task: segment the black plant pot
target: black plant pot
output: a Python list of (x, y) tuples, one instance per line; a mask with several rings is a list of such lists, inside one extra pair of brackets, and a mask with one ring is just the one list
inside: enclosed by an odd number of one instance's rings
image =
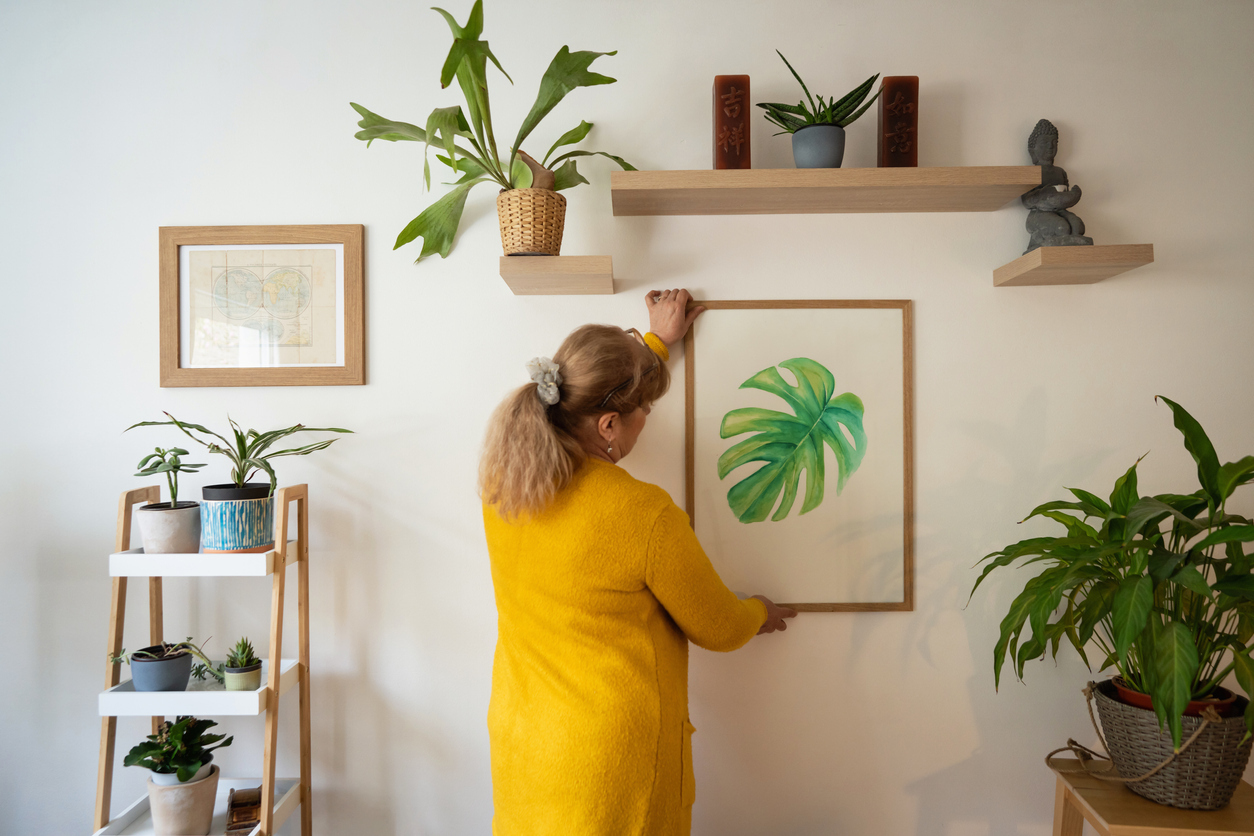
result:
[[(137, 691), (185, 691), (189, 682), (193, 659), (189, 652), (180, 655), (156, 659), (136, 658), (133, 654), (130, 663), (133, 687)], [(162, 650), (161, 646), (153, 646), (142, 650), (156, 654)]]
[(259, 484), (255, 483), (247, 483), (241, 487), (237, 486), (233, 483), (206, 486), (202, 487), (202, 496), (204, 500), (217, 501), (264, 499), (270, 495), (270, 486), (268, 482)]

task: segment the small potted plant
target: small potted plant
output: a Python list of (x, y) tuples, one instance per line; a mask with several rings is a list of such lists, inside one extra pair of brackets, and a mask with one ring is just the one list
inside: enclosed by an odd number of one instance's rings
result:
[(837, 168), (841, 166), (845, 147), (845, 127), (859, 118), (880, 95), (879, 91), (863, 104), (879, 75), (874, 75), (839, 100), (831, 99), (825, 101), (823, 96), (812, 97), (803, 81), (784, 56), (777, 50), (781, 58), (801, 86), (806, 98), (795, 105), (776, 103), (758, 103), (757, 107), (764, 108), (766, 120), (783, 129), (780, 133), (791, 134), (795, 165), (799, 168)]
[[(310, 428), (299, 424), (286, 428), (260, 433), (252, 429), (245, 431), (228, 416), (233, 441), (198, 424), (180, 421), (167, 412), (168, 421), (139, 422), (126, 429), (144, 426), (174, 426), (209, 452), (226, 456), (232, 463), (232, 483), (206, 486), (202, 489), (201, 518), (201, 546), (206, 553), (235, 553), (264, 552), (273, 548), (273, 495), (278, 479), (269, 460), (281, 456), (307, 455), (330, 446), (336, 439), (326, 440), (299, 447), (267, 452), (275, 442), (299, 432), (322, 432), (349, 433), (353, 431), (339, 428)], [(249, 478), (259, 470), (269, 475), (269, 483), (249, 483)], [(210, 438), (198, 437), (193, 431)]]
[(1247, 695), (1254, 694), (1254, 570), (1254, 554), (1245, 550), (1254, 539), (1254, 522), (1227, 509), (1235, 489), (1254, 481), (1254, 455), (1222, 465), (1203, 427), (1181, 405), (1162, 397), (1173, 413), (1175, 424), (1196, 464), (1201, 488), (1188, 493), (1138, 494), (1137, 463), (1116, 481), (1108, 499), (1072, 487), (1072, 498), (1041, 504), (1028, 516), (1050, 518), (1065, 527), (1061, 535), (1028, 538), (990, 554), (972, 593), (991, 572), (1018, 563), (1038, 570), (1010, 605), (993, 652), (995, 684), (1006, 661), (1021, 680), (1026, 662), (1058, 651), (1065, 639), (1088, 665), (1088, 650), (1097, 649), (1100, 670), (1113, 669), (1117, 677), (1085, 689), (1097, 710), (1114, 765), (1132, 791), (1165, 805), (1212, 810), (1228, 804), (1250, 756), (1254, 704), (1220, 687), (1231, 673)]
[[(185, 691), (193, 673), (201, 680), (207, 673), (222, 681), (223, 676), (198, 646), (188, 637), (185, 641), (172, 644), (165, 643), (136, 650), (128, 655), (124, 648), (120, 654), (110, 656), (110, 663), (127, 663), (131, 666), (132, 684), (136, 691)], [(200, 660), (193, 671), (194, 659)]]
[(489, 100), (486, 67), (489, 60), (510, 80), (484, 39), (480, 40), (484, 24), (482, 0), (476, 0), (465, 25), (458, 25), (451, 14), (436, 7), (449, 26), (455, 39), (441, 70), (440, 86), (446, 89), (455, 77), (466, 101), (465, 113), (460, 106), (438, 107), (426, 118), (425, 129), (412, 124), (388, 120), (355, 103), (350, 103), (362, 118), (356, 138), (370, 143), (375, 139), (424, 142), (424, 184), (430, 188), (430, 169), (425, 154), (433, 144), (445, 153), (436, 157), (458, 176), (453, 189), (414, 218), (397, 237), (394, 250), (420, 237), (424, 240), (418, 260), (435, 253), (446, 258), (452, 248), (469, 190), (482, 183), (494, 183), (500, 188), (497, 205), (503, 247), (505, 255), (559, 255), (567, 200), (557, 192), (588, 182), (577, 170), (575, 158), (593, 155), (608, 157), (625, 170), (636, 170), (622, 158), (600, 151), (572, 150), (555, 155), (559, 148), (582, 142), (594, 125), (585, 121), (558, 137), (540, 162), (523, 151), (521, 146), (550, 111), (574, 88), (614, 83), (615, 79), (588, 70), (595, 58), (617, 54), (560, 49), (541, 79), (539, 93), (511, 145), (498, 151)]
[(195, 502), (178, 502), (178, 476), (179, 472), (194, 473), (205, 464), (184, 463), (180, 457), (188, 455), (188, 451), (178, 447), (166, 449), (159, 447), (139, 461), (137, 477), (149, 477), (165, 473), (170, 497), (169, 503), (150, 503), (140, 507), (138, 522), (145, 554), (176, 554), (195, 553), (199, 551), (201, 526), (199, 504)]
[(124, 759), (124, 766), (137, 766), (150, 770), (148, 792), (154, 832), (158, 836), (171, 836), (187, 834), (208, 834), (211, 827), (220, 769), (212, 763), (214, 751), (231, 745), (234, 737), (204, 733), (217, 724), (213, 721), (182, 715), (174, 723), (162, 722), (157, 733), (131, 749)]
[(223, 669), (226, 690), (246, 690), (255, 691), (260, 687), (262, 663), (255, 654), (253, 646), (247, 637), (241, 637), (229, 652)]

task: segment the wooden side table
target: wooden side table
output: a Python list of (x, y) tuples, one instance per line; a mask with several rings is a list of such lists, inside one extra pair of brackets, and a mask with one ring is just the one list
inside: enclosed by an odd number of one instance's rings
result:
[(1121, 784), (1103, 781), (1085, 773), (1078, 760), (1071, 758), (1051, 758), (1048, 764), (1057, 777), (1053, 835), (1058, 836), (1081, 836), (1085, 820), (1102, 836), (1213, 836), (1243, 834), (1254, 836), (1254, 787), (1242, 780), (1228, 806), (1218, 811), (1185, 810), (1154, 803), (1133, 793)]

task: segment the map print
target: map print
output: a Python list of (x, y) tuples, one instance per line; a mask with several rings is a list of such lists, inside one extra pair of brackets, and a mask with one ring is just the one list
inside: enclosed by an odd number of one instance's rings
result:
[(191, 365), (205, 367), (255, 367), (336, 363), (337, 356), (336, 331), (335, 251), (323, 250), (194, 251), (190, 253), (192, 337)]

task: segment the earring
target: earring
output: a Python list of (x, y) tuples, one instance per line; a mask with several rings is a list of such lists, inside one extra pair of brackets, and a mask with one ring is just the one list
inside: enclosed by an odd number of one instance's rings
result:
[(607, 448), (607, 454), (612, 453), (613, 447), (611, 443)]

